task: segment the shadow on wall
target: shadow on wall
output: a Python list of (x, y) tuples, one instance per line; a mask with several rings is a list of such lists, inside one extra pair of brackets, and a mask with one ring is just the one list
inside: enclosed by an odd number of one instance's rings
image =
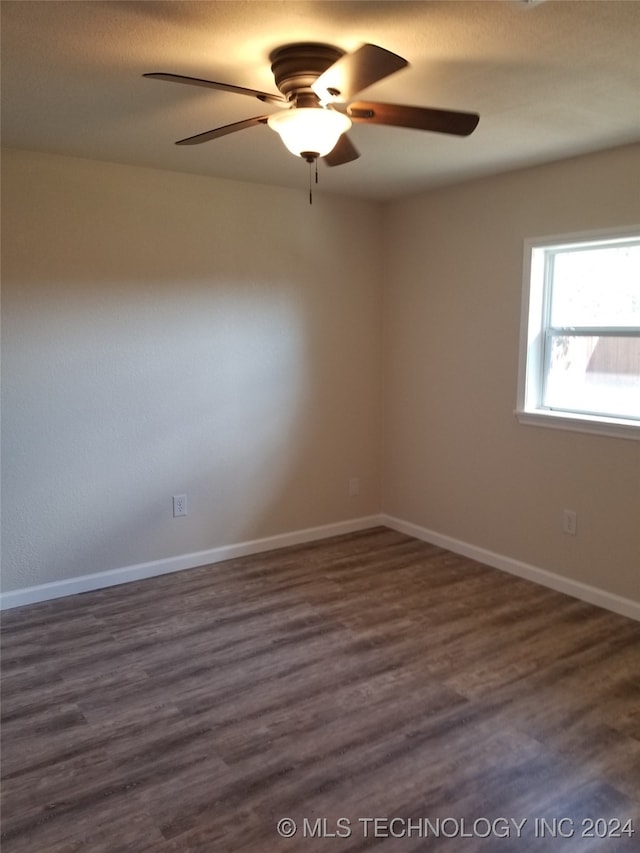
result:
[[(13, 554), (28, 563), (25, 585), (206, 549), (215, 544), (237, 542), (266, 528), (300, 463), (300, 433), (309, 405), (309, 367), (304, 316), (289, 287), (234, 282), (229, 289), (204, 282), (164, 299), (128, 285), (128, 299), (106, 284), (102, 292), (116, 292), (115, 298), (97, 306), (80, 293), (71, 293), (69, 283), (53, 287), (57, 294), (56, 307), (43, 313), (34, 306), (23, 318), (20, 361), (22, 415), (30, 424), (20, 439), (29, 453), (9, 463), (16, 482), (20, 483), (10, 507), (21, 515), (13, 523), (22, 530), (21, 541), (13, 543)], [(172, 518), (171, 495), (181, 492), (189, 493), (190, 515), (177, 521)]]
[[(29, 152), (9, 152), (3, 158), (3, 491), (3, 582), (7, 591), (180, 555), (346, 519), (362, 513), (346, 494), (347, 477), (374, 471), (377, 447), (379, 360), (380, 224), (377, 207), (326, 197), (309, 209), (303, 193)], [(172, 519), (172, 494), (188, 494), (188, 516)], [(348, 470), (354, 458), (362, 463), (358, 470)]]

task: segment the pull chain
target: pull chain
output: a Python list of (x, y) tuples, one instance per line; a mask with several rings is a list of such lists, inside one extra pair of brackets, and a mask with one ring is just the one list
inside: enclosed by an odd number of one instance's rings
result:
[(313, 183), (312, 178), (312, 168), (315, 163), (315, 183), (318, 184), (318, 167), (317, 163), (318, 159), (318, 154), (314, 152), (302, 152), (300, 156), (301, 156), (306, 160), (309, 165), (309, 203), (312, 204), (313, 200), (312, 187)]

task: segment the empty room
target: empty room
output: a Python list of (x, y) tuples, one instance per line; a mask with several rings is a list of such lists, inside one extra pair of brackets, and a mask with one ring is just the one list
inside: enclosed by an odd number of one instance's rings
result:
[(2, 0), (2, 539), (2, 853), (354, 853), (361, 850), (473, 853), (632, 853), (640, 843), (640, 34), (640, 2), (633, 0), (376, 1)]

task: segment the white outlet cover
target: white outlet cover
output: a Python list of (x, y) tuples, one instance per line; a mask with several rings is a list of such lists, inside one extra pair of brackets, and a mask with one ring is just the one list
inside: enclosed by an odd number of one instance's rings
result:
[(173, 495), (173, 517), (182, 517), (187, 515), (187, 497), (186, 493), (181, 495)]

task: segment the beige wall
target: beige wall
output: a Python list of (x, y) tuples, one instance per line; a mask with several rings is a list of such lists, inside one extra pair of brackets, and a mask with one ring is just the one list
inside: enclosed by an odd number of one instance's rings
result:
[[(11, 590), (378, 513), (381, 499), (379, 486), (381, 343), (381, 207), (317, 194), (311, 207), (304, 191), (306, 172), (301, 170), (301, 192), (33, 153), (9, 151), (3, 153), (3, 588)], [(171, 496), (188, 493), (189, 516), (173, 520)], [(361, 495), (349, 498), (346, 486), (351, 476), (360, 477)]]
[[(303, 192), (11, 150), (3, 154), (3, 588), (8, 591), (381, 512), (449, 537), (640, 602), (640, 442), (520, 426), (514, 417), (524, 237), (640, 223), (640, 145), (448, 188), (383, 206), (317, 194), (310, 208)], [(578, 511), (578, 537), (561, 534), (562, 508)], [(188, 493), (189, 517), (171, 519), (171, 495)], [(346, 481), (360, 477), (361, 496), (348, 498)]]
[[(513, 414), (516, 402), (523, 249), (524, 238), (640, 223), (640, 147), (638, 145), (469, 183), (393, 203), (387, 212), (386, 237), (384, 444), (384, 504), (386, 513), (427, 529), (640, 602), (640, 442), (519, 425)], [(578, 512), (578, 534), (575, 538), (562, 534), (562, 511), (565, 507)]]

